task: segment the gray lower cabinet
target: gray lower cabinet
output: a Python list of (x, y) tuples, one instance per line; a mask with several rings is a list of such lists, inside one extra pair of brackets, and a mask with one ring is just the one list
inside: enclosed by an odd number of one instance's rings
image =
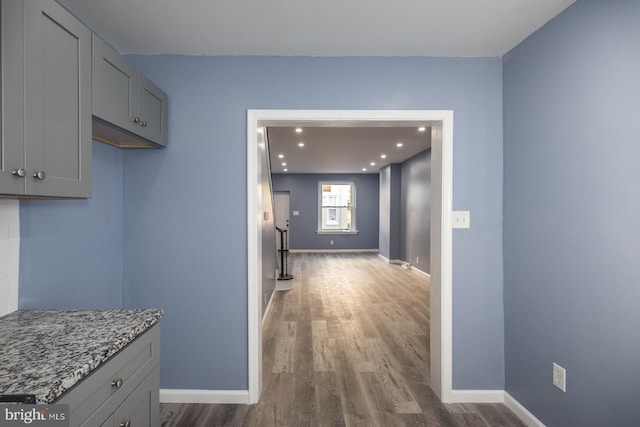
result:
[(0, 0), (1, 22), (1, 53), (0, 162), (0, 196), (58, 198), (85, 198), (91, 195), (91, 33), (83, 24), (52, 0)]
[(53, 403), (70, 405), (70, 427), (78, 426), (89, 427), (102, 426), (117, 427), (121, 426), (132, 427), (155, 427), (159, 425), (159, 325), (155, 325), (115, 355), (69, 391)]
[(122, 56), (97, 36), (93, 34), (92, 49), (92, 83), (93, 99), (92, 103), (93, 125), (93, 135), (95, 139), (120, 147), (140, 148), (166, 147), (167, 105), (167, 94), (126, 62)]

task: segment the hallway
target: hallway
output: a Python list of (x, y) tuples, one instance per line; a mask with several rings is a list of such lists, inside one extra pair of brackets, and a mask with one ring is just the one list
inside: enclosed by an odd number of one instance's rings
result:
[(386, 263), (375, 254), (293, 254), (290, 261), (290, 269), (295, 277), (292, 291), (275, 293), (265, 323), (263, 341), (263, 391), (259, 405), (250, 405), (161, 404), (162, 426), (304, 426), (374, 425), (381, 426), (519, 426), (523, 425), (503, 405), (485, 404), (465, 404), (443, 405), (429, 388), (429, 281), (424, 274)]

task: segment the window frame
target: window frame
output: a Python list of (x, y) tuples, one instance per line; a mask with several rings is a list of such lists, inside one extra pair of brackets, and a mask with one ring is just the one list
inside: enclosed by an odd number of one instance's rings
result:
[[(356, 181), (318, 181), (318, 223), (316, 233), (319, 234), (358, 234), (356, 219)], [(351, 190), (351, 229), (323, 229), (322, 218), (322, 187), (325, 185), (349, 185)], [(338, 209), (337, 205), (334, 209)], [(328, 207), (330, 210), (332, 207)]]

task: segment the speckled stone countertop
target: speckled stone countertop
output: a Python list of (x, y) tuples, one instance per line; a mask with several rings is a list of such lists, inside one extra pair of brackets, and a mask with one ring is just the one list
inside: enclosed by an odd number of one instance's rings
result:
[(147, 310), (22, 310), (0, 317), (0, 394), (36, 394), (37, 404), (50, 404), (133, 340), (159, 321), (163, 314), (162, 310), (151, 309)]

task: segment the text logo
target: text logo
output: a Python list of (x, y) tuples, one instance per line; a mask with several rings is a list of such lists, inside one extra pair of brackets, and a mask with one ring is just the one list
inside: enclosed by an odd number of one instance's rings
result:
[(40, 427), (68, 427), (69, 423), (69, 405), (33, 405), (7, 404), (0, 406), (0, 427), (11, 426), (21, 426), (30, 425)]

